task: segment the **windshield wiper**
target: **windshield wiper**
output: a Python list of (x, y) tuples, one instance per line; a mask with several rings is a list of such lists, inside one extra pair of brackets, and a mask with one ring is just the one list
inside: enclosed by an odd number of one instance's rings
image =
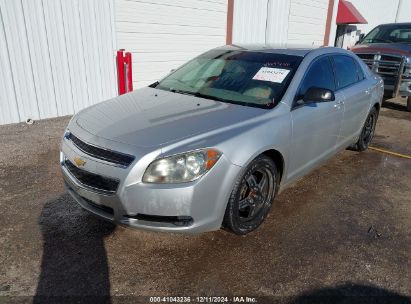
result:
[(174, 93), (176, 93), (193, 96), (201, 98), (224, 102), (229, 102), (233, 103), (235, 101), (233, 101), (218, 97), (205, 94), (198, 92), (193, 92), (181, 90), (170, 88), (170, 91)]
[(174, 93), (178, 93), (180, 94), (187, 95), (196, 96), (196, 94), (197, 93), (193, 92), (182, 90), (171, 88), (168, 90)]
[(214, 96), (205, 94), (198, 92), (193, 95), (200, 98), (202, 98), (218, 101), (224, 102), (235, 103), (235, 101), (230, 100), (219, 97)]

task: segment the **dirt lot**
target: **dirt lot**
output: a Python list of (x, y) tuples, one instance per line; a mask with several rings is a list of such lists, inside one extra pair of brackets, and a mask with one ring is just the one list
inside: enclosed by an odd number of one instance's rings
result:
[[(42, 296), (97, 296), (102, 298), (87, 298), (109, 302), (104, 296), (113, 296), (112, 303), (126, 300), (148, 302), (149, 298), (139, 298), (134, 296), (257, 296), (259, 301), (297, 301), (307, 295), (335, 296), (364, 295), (397, 296), (398, 303), (411, 303), (411, 160), (371, 150), (361, 153), (345, 151), (279, 195), (265, 223), (256, 231), (243, 237), (220, 231), (193, 236), (152, 233), (116, 227), (100, 220), (82, 210), (64, 191), (58, 164), (59, 140), (69, 118), (62, 118), (37, 122), (33, 125), (17, 124), (0, 127), (0, 302), (25, 301), (45, 302), (50, 299)], [(373, 145), (399, 153), (411, 155), (411, 115), (400, 106), (389, 104), (381, 112)], [(384, 298), (391, 303), (395, 298)], [(116, 296), (133, 296), (127, 299)], [(338, 298), (331, 298), (335, 304)]]

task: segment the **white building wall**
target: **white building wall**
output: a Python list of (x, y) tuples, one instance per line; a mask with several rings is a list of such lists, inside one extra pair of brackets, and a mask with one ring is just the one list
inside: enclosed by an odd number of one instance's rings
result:
[(268, 0), (255, 0), (251, 1), (247, 0), (234, 0), (233, 17), (233, 28), (232, 43), (266, 43), (266, 33)]
[(233, 29), (233, 43), (259, 43), (282, 44), (287, 42), (288, 34), (288, 21), (290, 5), (290, 0), (234, 0)]
[(319, 45), (323, 45), (328, 8), (328, 0), (291, 0), (288, 30), (288, 40), (289, 44)]
[(288, 39), (289, 24), (290, 0), (270, 0), (268, 6), (268, 12), (267, 26), (266, 39), (267, 43), (282, 44), (287, 43)]
[(115, 23), (117, 42), (117, 47), (132, 52), (133, 60), (133, 89), (145, 86), (158, 80), (190, 59), (212, 48), (225, 44), (226, 37), (227, 5), (227, 0), (115, 0)]
[(324, 41), (324, 37), (328, 7), (328, 0), (234, 0), (233, 37), (233, 43), (258, 43), (310, 45), (322, 45)]
[(18, 1), (0, 0), (0, 91), (0, 124), (12, 123), (32, 119), (40, 119), (71, 114), (85, 107), (116, 95), (115, 59), (112, 20), (112, 0), (24, 0)]

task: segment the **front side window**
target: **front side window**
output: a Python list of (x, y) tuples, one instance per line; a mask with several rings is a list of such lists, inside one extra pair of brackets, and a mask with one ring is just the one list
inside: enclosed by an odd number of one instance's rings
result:
[(159, 89), (221, 101), (249, 106), (265, 108), (272, 108), (280, 101), (303, 57), (280, 54), (247, 51), (229, 50), (212, 50), (192, 60), (159, 82), (155, 87)]
[(337, 83), (337, 89), (341, 89), (357, 82), (358, 82), (358, 75), (357, 66), (353, 59), (349, 56), (341, 55), (333, 56), (334, 65)]
[(332, 68), (329, 57), (325, 56), (317, 60), (310, 66), (308, 71), (305, 76), (300, 87), (298, 95), (298, 99), (301, 99), (305, 94), (308, 89), (312, 87), (327, 89), (334, 91), (335, 89), (335, 83), (334, 76)]

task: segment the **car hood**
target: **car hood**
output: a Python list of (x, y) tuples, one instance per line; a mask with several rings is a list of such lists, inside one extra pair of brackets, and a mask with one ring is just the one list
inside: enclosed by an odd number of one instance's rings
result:
[(373, 43), (371, 44), (361, 44), (354, 46), (351, 50), (355, 53), (363, 53), (367, 52), (374, 53), (380, 52), (381, 53), (389, 53), (401, 55), (411, 56), (411, 44), (389, 43)]
[(237, 105), (160, 90), (148, 87), (112, 99), (93, 106), (78, 113), (74, 119), (78, 126), (93, 135), (106, 139), (140, 147), (155, 147), (174, 142), (198, 134), (235, 124), (265, 113), (268, 110)]

